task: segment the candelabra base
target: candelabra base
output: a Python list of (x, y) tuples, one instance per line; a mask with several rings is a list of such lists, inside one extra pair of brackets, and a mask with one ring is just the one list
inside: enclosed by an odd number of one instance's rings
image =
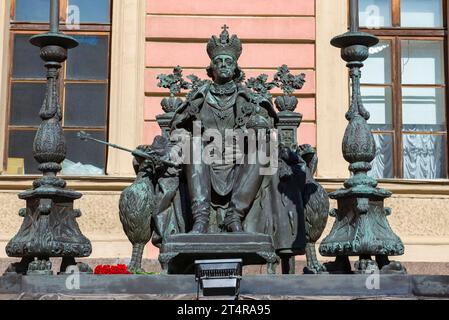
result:
[[(384, 199), (392, 194), (384, 189), (365, 187), (364, 192), (359, 187), (355, 190), (351, 189), (341, 189), (331, 194), (330, 197), (337, 200), (338, 204), (338, 209), (333, 209), (330, 214), (336, 219), (330, 233), (322, 242), (319, 249), (321, 255), (326, 256), (334, 256), (338, 258), (333, 264), (326, 267), (335, 271), (350, 272), (349, 256), (359, 256), (360, 260), (356, 265), (356, 272), (364, 272), (372, 269), (371, 264), (376, 264), (376, 269), (381, 270), (399, 271), (402, 272), (400, 266), (393, 267), (387, 257), (402, 255), (404, 252), (404, 246), (400, 238), (394, 233), (389, 224), (387, 218), (391, 213), (391, 208), (384, 208)], [(375, 262), (371, 260), (371, 256), (375, 256)], [(368, 189), (372, 189), (370, 194)]]
[[(74, 258), (77, 257), (88, 257), (91, 253), (92, 249), (90, 241), (82, 234), (76, 220), (81, 214), (80, 210), (74, 209), (73, 204), (74, 200), (80, 198), (81, 194), (72, 190), (51, 186), (42, 186), (38, 188), (23, 192), (18, 196), (22, 199), (26, 200), (27, 206), (19, 211), (19, 215), (24, 218), (21, 228), (8, 244), (6, 250), (9, 257), (17, 257), (22, 258), (21, 262), (12, 267), (12, 271), (23, 274), (27, 272), (28, 266), (33, 262), (35, 257), (39, 260), (47, 260), (51, 257), (62, 257), (64, 262), (61, 271), (71, 264), (76, 264)], [(68, 263), (70, 259), (73, 263)]]

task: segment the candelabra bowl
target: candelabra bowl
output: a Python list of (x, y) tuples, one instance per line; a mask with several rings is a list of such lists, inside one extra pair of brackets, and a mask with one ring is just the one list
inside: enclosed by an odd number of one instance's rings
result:
[(48, 32), (50, 33), (40, 34), (36, 35), (30, 38), (30, 42), (35, 46), (42, 48), (48, 46), (58, 46), (62, 47), (66, 49), (72, 49), (78, 46), (78, 41), (74, 38), (68, 35), (60, 33)]
[(351, 31), (337, 36), (331, 40), (331, 44), (335, 47), (340, 48), (351, 47), (349, 46), (359, 45), (369, 47), (371, 47), (379, 43), (379, 39), (375, 36), (365, 32), (356, 31), (356, 32)]

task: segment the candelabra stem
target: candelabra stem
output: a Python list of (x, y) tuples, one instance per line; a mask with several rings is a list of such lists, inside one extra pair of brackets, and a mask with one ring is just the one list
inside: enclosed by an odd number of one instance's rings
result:
[(358, 0), (350, 0), (350, 30), (351, 32), (355, 32), (359, 31), (359, 5)]
[(50, 32), (53, 33), (58, 33), (59, 31), (59, 22), (60, 4), (60, 0), (51, 0), (50, 5)]

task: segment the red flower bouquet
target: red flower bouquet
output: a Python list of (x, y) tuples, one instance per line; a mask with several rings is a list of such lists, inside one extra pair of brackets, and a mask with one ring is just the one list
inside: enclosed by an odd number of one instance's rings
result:
[(122, 264), (119, 264), (115, 266), (111, 265), (99, 265), (95, 268), (94, 273), (94, 274), (101, 275), (123, 274), (131, 274), (128, 270), (126, 265)]

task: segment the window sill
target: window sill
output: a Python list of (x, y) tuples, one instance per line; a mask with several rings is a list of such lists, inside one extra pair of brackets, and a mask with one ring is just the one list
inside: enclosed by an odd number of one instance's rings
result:
[[(105, 175), (103, 176), (59, 176), (67, 182), (67, 187), (78, 191), (121, 191), (128, 186), (135, 180), (135, 176), (109, 176)], [(31, 188), (33, 181), (41, 177), (40, 175), (0, 175), (0, 191), (22, 191)]]
[[(396, 179), (380, 179), (378, 187), (386, 189), (396, 194), (419, 195), (449, 195), (449, 179), (427, 180), (418, 180)], [(318, 180), (329, 193), (343, 187), (343, 184), (346, 179), (336, 178), (317, 178), (317, 182)]]
[[(379, 186), (393, 192), (393, 194), (434, 195), (449, 195), (449, 179), (431, 180), (416, 180), (394, 179), (383, 179), (379, 181)], [(66, 181), (69, 188), (79, 191), (121, 191), (128, 186), (134, 181), (135, 176), (60, 176)], [(22, 191), (31, 188), (33, 181), (42, 176), (36, 175), (0, 175), (0, 191)], [(343, 184), (346, 179), (338, 178), (317, 178), (317, 181), (321, 183), (328, 192), (332, 192), (343, 187)]]

